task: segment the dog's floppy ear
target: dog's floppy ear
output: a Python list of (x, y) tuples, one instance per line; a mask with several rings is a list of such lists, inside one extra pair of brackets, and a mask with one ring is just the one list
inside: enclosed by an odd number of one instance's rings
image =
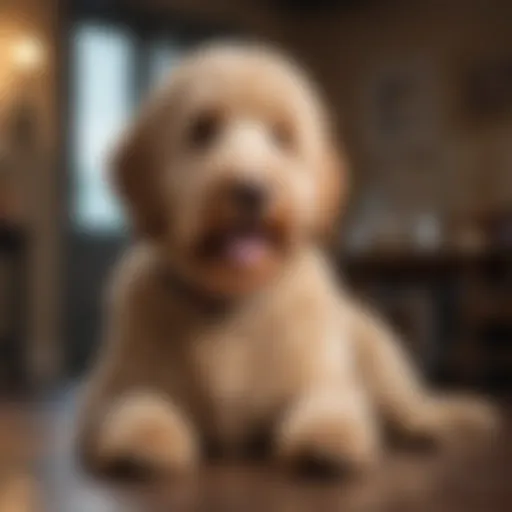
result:
[(340, 221), (347, 198), (348, 180), (346, 165), (344, 160), (336, 148), (334, 144), (330, 144), (329, 148), (323, 153), (321, 165), (322, 175), (320, 179), (318, 203), (317, 232), (321, 242), (327, 245), (331, 245), (337, 242), (337, 237), (340, 226)]
[(134, 125), (123, 135), (112, 153), (110, 163), (110, 176), (112, 185), (120, 197), (136, 235), (144, 237), (154, 237), (160, 235), (165, 228), (165, 216), (162, 205), (161, 192), (158, 183), (158, 168), (152, 139), (151, 120), (148, 112), (143, 112)]

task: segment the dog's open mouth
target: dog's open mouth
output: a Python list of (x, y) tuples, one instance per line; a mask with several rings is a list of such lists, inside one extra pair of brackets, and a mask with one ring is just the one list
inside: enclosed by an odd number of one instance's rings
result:
[(266, 262), (275, 255), (279, 248), (281, 240), (278, 230), (270, 226), (258, 225), (236, 227), (213, 231), (205, 236), (199, 247), (199, 256), (204, 260), (211, 262), (221, 262), (242, 269), (248, 269), (256, 267)]

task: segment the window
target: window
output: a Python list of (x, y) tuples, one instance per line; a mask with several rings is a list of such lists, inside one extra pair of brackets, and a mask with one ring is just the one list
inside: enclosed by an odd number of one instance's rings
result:
[(141, 58), (146, 64), (147, 80), (141, 81), (152, 87), (162, 80), (179, 58), (182, 50), (179, 44), (171, 38), (160, 37), (149, 41), (147, 45), (135, 46), (140, 43), (130, 31), (116, 26), (85, 23), (76, 28), (72, 44), (72, 134), (72, 188), (71, 215), (72, 227), (79, 231), (110, 234), (123, 230), (123, 216), (120, 207), (110, 189), (107, 180), (106, 164), (109, 150), (132, 115), (137, 98), (136, 84), (142, 82), (136, 78), (140, 70), (136, 69), (137, 55), (140, 60), (140, 50), (147, 48)]
[(149, 67), (149, 81), (150, 87), (158, 84), (167, 76), (174, 66), (178, 64), (183, 50), (181, 46), (177, 40), (169, 38), (160, 38), (155, 40), (150, 44)]
[(85, 25), (78, 29), (73, 40), (72, 54), (74, 65), (72, 100), (73, 125), (72, 160), (74, 174), (72, 195), (71, 214), (74, 227), (84, 231), (111, 231), (122, 228), (122, 214), (107, 184), (105, 164), (108, 151), (124, 125), (132, 110), (132, 84), (134, 46), (130, 34), (119, 29), (94, 25)]

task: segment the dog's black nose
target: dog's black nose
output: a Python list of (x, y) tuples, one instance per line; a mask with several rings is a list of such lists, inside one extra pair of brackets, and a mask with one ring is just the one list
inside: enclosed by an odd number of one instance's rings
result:
[(256, 182), (242, 181), (233, 185), (231, 192), (232, 199), (235, 203), (237, 207), (249, 214), (256, 215), (260, 214), (264, 209), (266, 205), (268, 197), (267, 190), (262, 184)]

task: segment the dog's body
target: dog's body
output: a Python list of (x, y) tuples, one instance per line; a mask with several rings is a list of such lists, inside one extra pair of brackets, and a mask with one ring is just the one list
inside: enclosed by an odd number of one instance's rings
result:
[[(297, 236), (283, 255), (272, 254), (268, 239), (264, 248), (251, 230), (249, 235), (238, 235), (224, 259), (202, 286), (192, 279), (188, 263), (175, 257), (181, 248), (169, 250), (169, 242), (152, 234), (132, 248), (120, 266), (110, 289), (107, 336), (97, 369), (91, 378), (81, 424), (82, 444), (86, 457), (96, 465), (107, 466), (119, 459), (131, 459), (167, 471), (190, 467), (199, 457), (204, 440), (215, 442), (227, 451), (237, 451), (254, 434), (263, 431), (269, 435), (280, 458), (293, 461), (309, 456), (352, 467), (371, 465), (379, 453), (383, 421), (402, 433), (441, 440), (460, 428), (482, 428), (493, 424), (493, 413), (485, 403), (470, 399), (434, 397), (423, 387), (388, 328), (343, 292), (316, 239)], [(252, 147), (245, 145), (243, 154), (229, 153), (228, 162), (244, 161)], [(229, 286), (232, 293), (219, 293), (219, 275), (226, 277), (221, 286)], [(252, 156), (252, 163), (263, 154), (262, 145)], [(325, 147), (308, 155), (326, 154)], [(250, 292), (239, 286), (250, 282)], [(231, 140), (230, 149), (239, 147)], [(271, 266), (272, 258), (281, 263)], [(198, 272), (206, 277), (202, 266)]]

